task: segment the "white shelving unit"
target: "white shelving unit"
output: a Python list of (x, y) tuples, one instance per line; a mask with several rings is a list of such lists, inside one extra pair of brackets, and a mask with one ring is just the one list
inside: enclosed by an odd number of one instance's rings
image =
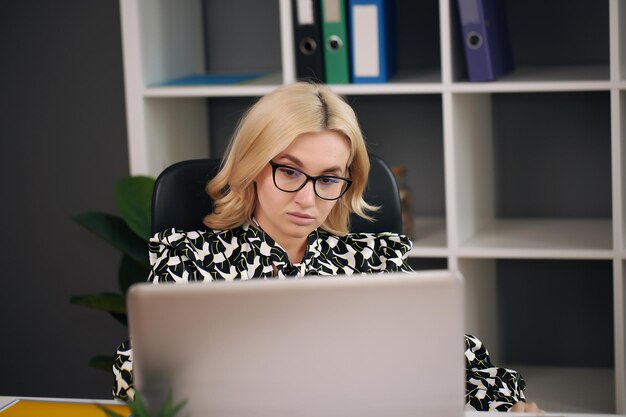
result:
[[(415, 201), (414, 247), (409, 256), (445, 262), (449, 268), (459, 269), (467, 279), (467, 329), (485, 341), (495, 360), (510, 360), (505, 335), (521, 323), (511, 323), (502, 302), (515, 299), (505, 290), (514, 279), (510, 264), (520, 265), (531, 276), (541, 261), (555, 261), (554, 279), (567, 284), (571, 268), (592, 266), (583, 291), (594, 293), (599, 282), (611, 282), (610, 313), (592, 303), (582, 312), (611, 330), (586, 343), (612, 346), (611, 367), (593, 365), (594, 361), (561, 366), (526, 364), (515, 365), (526, 377), (533, 400), (568, 411), (597, 411), (626, 413), (625, 266), (626, 207), (624, 203), (626, 95), (626, 4), (619, 0), (506, 1), (517, 70), (493, 83), (471, 83), (466, 80), (454, 0), (398, 1), (399, 75), (387, 84), (330, 86), (347, 97), (356, 110), (371, 148), (391, 163), (406, 165)], [(217, 132), (233, 130), (223, 119), (212, 116), (295, 80), (290, 0), (120, 0), (125, 73), (130, 173), (155, 176), (167, 166), (180, 160), (216, 155), (227, 138)], [(213, 71), (253, 72), (263, 70), (267, 75), (245, 84), (192, 87), (162, 87), (157, 84), (193, 73), (205, 72), (207, 67)], [(545, 320), (534, 319), (524, 325), (545, 330), (552, 312), (549, 305), (537, 305), (534, 299), (515, 300), (521, 310), (545, 312)], [(263, 47), (252, 46), (243, 38), (207, 31), (207, 25), (230, 28), (262, 38)], [(593, 387), (602, 387), (601, 393), (585, 397), (572, 383), (573, 378), (593, 381)], [(569, 293), (552, 290), (553, 299), (567, 298)], [(532, 38), (550, 25), (553, 30), (542, 38)], [(259, 58), (268, 55), (280, 58), (259, 64)], [(528, 28), (528, 16), (539, 18)], [(596, 325), (582, 322), (583, 330)], [(258, 56), (250, 55), (250, 48), (258, 50)], [(420, 21), (412, 25), (411, 15)]]

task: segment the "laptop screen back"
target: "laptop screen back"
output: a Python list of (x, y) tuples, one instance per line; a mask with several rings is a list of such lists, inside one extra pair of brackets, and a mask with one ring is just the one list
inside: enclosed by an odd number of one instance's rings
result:
[(296, 280), (269, 280), (155, 285), (139, 284), (131, 289), (128, 300), (130, 333), (133, 349), (135, 387), (153, 404), (161, 403), (170, 388), (176, 400), (188, 399), (184, 412), (194, 416), (230, 417), (247, 416), (271, 417), (368, 416), (462, 416), (464, 404), (463, 318), (463, 284), (459, 276), (447, 271), (424, 272), (347, 277), (311, 278)]

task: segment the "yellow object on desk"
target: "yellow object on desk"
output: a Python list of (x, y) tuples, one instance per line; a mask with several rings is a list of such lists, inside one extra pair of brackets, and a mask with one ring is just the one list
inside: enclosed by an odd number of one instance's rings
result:
[[(106, 413), (95, 404), (97, 403), (83, 402), (46, 401), (44, 400), (15, 400), (4, 407), (0, 409), (0, 417), (105, 417)], [(100, 404), (104, 407), (119, 414), (126, 416), (130, 416), (131, 412), (129, 407), (125, 405), (105, 404)]]

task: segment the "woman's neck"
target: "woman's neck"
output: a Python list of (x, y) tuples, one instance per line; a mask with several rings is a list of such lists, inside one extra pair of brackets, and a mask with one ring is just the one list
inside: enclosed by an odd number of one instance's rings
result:
[(289, 259), (292, 264), (301, 263), (305, 253), (307, 245), (307, 241), (305, 240), (303, 241), (294, 239), (290, 242), (277, 242), (287, 253)]

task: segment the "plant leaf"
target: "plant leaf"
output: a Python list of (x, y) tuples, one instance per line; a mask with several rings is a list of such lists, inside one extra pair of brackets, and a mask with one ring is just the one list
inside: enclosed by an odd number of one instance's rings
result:
[(149, 417), (149, 414), (146, 405), (138, 391), (136, 392), (134, 398), (127, 401), (127, 405), (131, 408), (132, 414), (133, 417)]
[(168, 392), (165, 402), (162, 404), (161, 408), (157, 417), (171, 417), (172, 406), (172, 393), (171, 388)]
[(128, 225), (132, 231), (145, 240), (149, 240), (151, 236), (151, 202), (155, 179), (144, 176), (133, 176), (124, 178), (117, 183), (116, 190), (116, 200), (117, 206), (124, 220)]
[(72, 296), (69, 301), (74, 304), (118, 314), (126, 314), (126, 305), (124, 297), (118, 294), (112, 294), (105, 293), (101, 294), (97, 294), (78, 296)]
[(112, 356), (108, 355), (100, 355), (91, 358), (89, 365), (94, 368), (110, 373), (113, 366), (114, 361)]
[(180, 411), (186, 404), (187, 403), (187, 399), (184, 399), (172, 408), (170, 406), (170, 413), (166, 416), (171, 417), (173, 417), (177, 415)]
[(120, 323), (125, 326), (128, 326), (127, 314), (117, 313), (109, 312), (110, 315), (116, 320)]
[(171, 388), (168, 393), (165, 401), (161, 408), (157, 417), (175, 417), (184, 406), (187, 402), (187, 400), (183, 400), (179, 403), (173, 407), (173, 396)]
[(183, 400), (174, 407), (171, 414), (172, 417), (176, 416), (180, 411), (186, 404), (187, 403), (187, 399)]
[(127, 224), (119, 217), (104, 213), (98, 212), (87, 212), (73, 216), (73, 220), (100, 237), (104, 240), (142, 264), (149, 265), (148, 254), (148, 248), (147, 241), (143, 240), (133, 232)]
[(143, 264), (139, 263), (132, 258), (126, 255), (124, 255), (119, 267), (118, 278), (119, 286), (123, 294), (127, 293), (129, 287), (133, 284), (139, 282), (146, 282), (151, 268)]

